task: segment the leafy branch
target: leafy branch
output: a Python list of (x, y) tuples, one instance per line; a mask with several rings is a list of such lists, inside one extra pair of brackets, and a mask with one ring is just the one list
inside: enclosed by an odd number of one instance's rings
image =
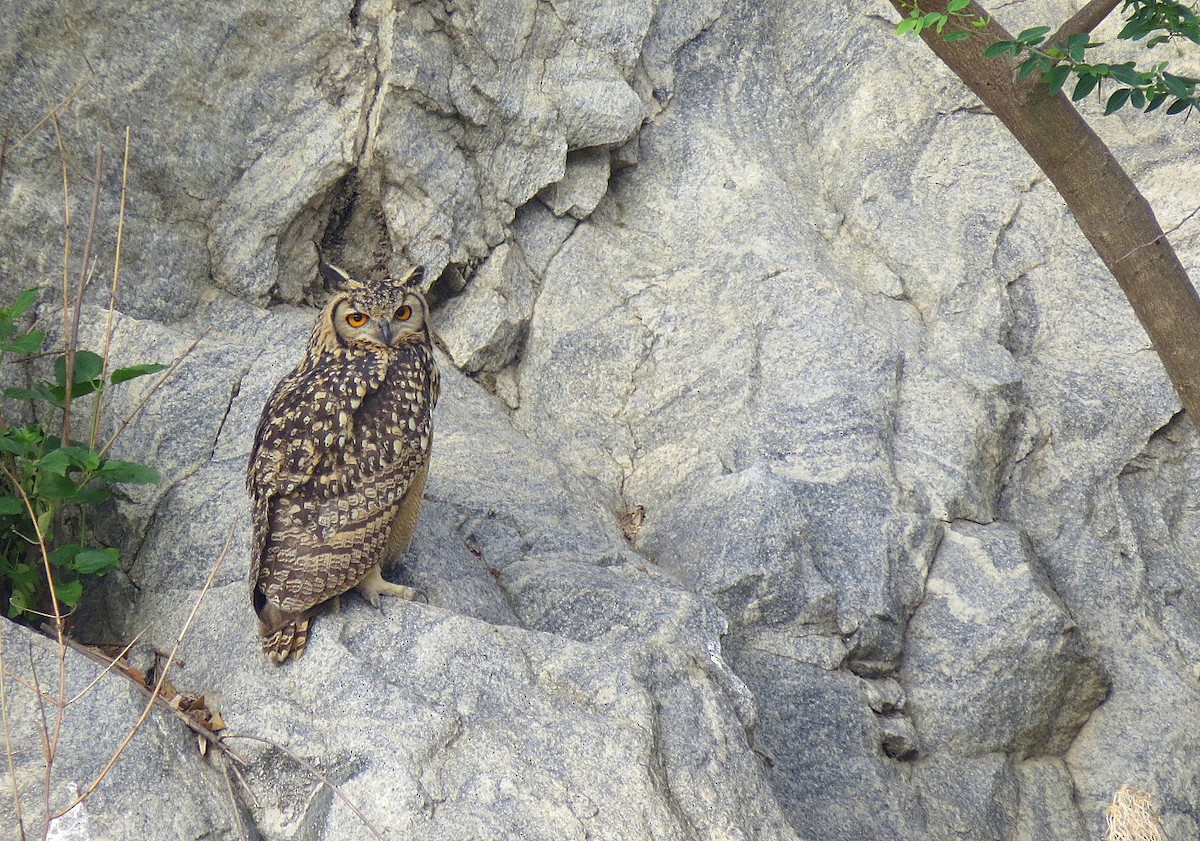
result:
[[(1018, 79), (1024, 79), (1036, 73), (1051, 95), (1059, 94), (1072, 76), (1076, 79), (1070, 97), (1075, 102), (1102, 88), (1104, 80), (1111, 80), (1120, 85), (1107, 96), (1104, 112), (1107, 116), (1127, 106), (1150, 113), (1173, 99), (1165, 109), (1168, 116), (1200, 109), (1200, 80), (1168, 72), (1166, 60), (1141, 69), (1134, 60), (1117, 64), (1087, 61), (1087, 52), (1104, 45), (1091, 40), (1087, 32), (1073, 32), (1057, 39), (1049, 26), (1036, 26), (1020, 32), (1015, 38), (993, 42), (982, 53), (989, 58), (1009, 56), (1018, 63)], [(1189, 7), (1167, 0), (1125, 0), (1123, 11), (1132, 12), (1117, 36), (1118, 40), (1144, 41), (1147, 49), (1181, 38), (1200, 45), (1200, 17)], [(920, 34), (931, 29), (948, 42), (967, 40), (989, 25), (990, 18), (972, 12), (970, 0), (950, 0), (944, 13), (922, 11), (918, 4), (907, 5), (910, 13), (896, 25), (897, 34)]]
[[(82, 575), (104, 575), (119, 563), (116, 548), (88, 546), (88, 514), (91, 507), (112, 498), (111, 485), (158, 483), (157, 472), (134, 462), (109, 459), (96, 449), (96, 440), (84, 443), (53, 435), (49, 422), (19, 426), (0, 425), (0, 546), (0, 578), (8, 579), (8, 615), (48, 614), (44, 607), (48, 596), (72, 609), (83, 595)], [(10, 387), (3, 391), (5, 399), (46, 404), (62, 416), (62, 426), (67, 429), (68, 404), (74, 399), (93, 394), (98, 397), (114, 386), (165, 369), (166, 365), (150, 364), (119, 368), (106, 375), (104, 358), (90, 351), (77, 348), (70, 363), (65, 352), (55, 355), (52, 380), (35, 381), (30, 388)], [(18, 331), (16, 323), (36, 302), (38, 289), (23, 291), (10, 306), (0, 310), (0, 361), (10, 354), (39, 355), (46, 337), (41, 330)], [(73, 528), (67, 528), (63, 518), (70, 512)], [(74, 531), (74, 540), (64, 537)]]

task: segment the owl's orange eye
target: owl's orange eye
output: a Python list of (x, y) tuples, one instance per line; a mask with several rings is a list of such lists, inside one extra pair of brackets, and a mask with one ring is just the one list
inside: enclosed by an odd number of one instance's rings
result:
[(395, 318), (402, 321), (406, 321), (410, 319), (412, 315), (412, 308), (407, 305), (403, 305), (395, 312)]
[(346, 315), (346, 321), (348, 325), (354, 328), (359, 328), (363, 326), (369, 321), (369, 317), (367, 315), (357, 312), (351, 312)]

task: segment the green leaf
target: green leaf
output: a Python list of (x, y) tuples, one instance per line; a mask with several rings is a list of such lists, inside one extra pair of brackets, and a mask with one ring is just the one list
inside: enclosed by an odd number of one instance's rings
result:
[(1195, 80), (1164, 72), (1162, 75), (1163, 82), (1170, 93), (1179, 98), (1184, 99), (1191, 96), (1195, 85)]
[(0, 316), (10, 319), (17, 319), (23, 315), (35, 303), (40, 291), (36, 288), (31, 288), (23, 291), (15, 297), (12, 304), (7, 307), (0, 310)]
[(90, 448), (74, 444), (67, 447), (62, 447), (57, 451), (66, 455), (72, 466), (81, 470), (91, 472), (98, 470), (102, 462), (100, 455)]
[(1155, 110), (1163, 104), (1168, 97), (1168, 95), (1160, 92), (1153, 95), (1150, 99), (1145, 109), (1146, 114)]
[(47, 510), (38, 515), (37, 519), (38, 529), (44, 539), (48, 542), (53, 539), (53, 520), (54, 512)]
[(1144, 92), (1138, 89), (1134, 89), (1130, 97), (1130, 104), (1137, 109), (1142, 109), (1146, 103)]
[(10, 342), (0, 344), (0, 351), (24, 354), (40, 353), (45, 337), (44, 331), (33, 330), (28, 333)]
[(898, 23), (895, 29), (895, 34), (900, 35), (904, 35), (910, 32), (917, 31), (918, 21), (912, 18), (905, 18)]
[(35, 455), (39, 441), (22, 434), (24, 429), (10, 429), (0, 436), (0, 450), (7, 452), (22, 458), (31, 458)]
[(44, 454), (38, 461), (38, 466), (45, 471), (60, 476), (65, 476), (67, 471), (71, 466), (71, 460), (68, 453), (65, 449), (55, 449)]
[(102, 465), (98, 471), (100, 476), (107, 481), (117, 483), (150, 484), (157, 484), (160, 480), (159, 474), (153, 469), (137, 463), (125, 461), (110, 460)]
[[(74, 357), (72, 376), (74, 383), (89, 383), (98, 379), (103, 371), (103, 358), (93, 352), (85, 350), (78, 350)], [(54, 366), (55, 380), (59, 386), (65, 386), (66, 380), (66, 355), (64, 354), (56, 358)]]
[(4, 392), (4, 397), (11, 399), (34, 401), (45, 401), (62, 409), (63, 404), (61, 390), (43, 383), (38, 383), (31, 389), (14, 387), (6, 388)]
[(971, 38), (971, 33), (959, 30), (957, 31), (953, 31), (945, 34), (943, 40), (949, 43), (958, 42)]
[(1039, 44), (1052, 29), (1048, 26), (1040, 26), (1027, 29), (1021, 32), (1017, 37), (1017, 41), (1030, 46)]
[(90, 486), (79, 489), (74, 498), (74, 502), (80, 505), (88, 505), (97, 504), (112, 498), (112, 493), (103, 487), (94, 486)]
[(139, 377), (159, 372), (168, 368), (169, 366), (155, 363), (131, 366), (121, 368), (114, 371), (110, 378), (111, 383), (114, 385)]
[(1004, 40), (1006, 41), (998, 41), (992, 44), (984, 50), (984, 56), (990, 58), (995, 58), (1008, 53), (1015, 55), (1019, 52), (1019, 46), (1017, 42)]
[(1066, 51), (1070, 58), (1075, 62), (1083, 62), (1085, 51), (1090, 45), (1088, 35), (1077, 33), (1069, 36), (1066, 46)]
[(72, 564), (77, 556), (83, 549), (82, 545), (74, 544), (67, 544), (56, 548), (49, 553), (49, 559), (52, 565), (56, 567), (68, 566)]
[(56, 582), (54, 589), (59, 601), (69, 607), (74, 607), (79, 601), (83, 594), (83, 586), (81, 581), (77, 580), (63, 583)]
[(114, 548), (105, 548), (103, 549), (92, 549), (79, 552), (75, 559), (75, 569), (82, 574), (103, 574), (118, 566), (118, 550)]
[(1193, 102), (1189, 99), (1179, 98), (1166, 109), (1166, 114), (1171, 115), (1177, 114), (1183, 112), (1193, 105)]
[(1138, 71), (1132, 62), (1118, 65), (1111, 65), (1109, 69), (1109, 75), (1113, 78), (1129, 86), (1138, 86), (1149, 80), (1143, 78), (1143, 74)]
[(1086, 75), (1080, 75), (1071, 96), (1072, 101), (1079, 101), (1088, 95), (1096, 86), (1099, 80), (1097, 76), (1084, 74)]
[(37, 490), (37, 495), (46, 500), (66, 500), (74, 498), (78, 489), (77, 485), (69, 476), (61, 476), (51, 473), (42, 474)]
[(17, 496), (0, 496), (0, 515), (7, 516), (12, 516), (24, 513), (26, 510), (23, 500)]
[(11, 579), (16, 587), (26, 591), (32, 593), (42, 572), (42, 567), (39, 561), (37, 569), (27, 563), (15, 563), (5, 572)]
[(31, 307), (38, 297), (40, 289), (32, 288), (23, 291), (17, 295), (12, 304), (8, 307), (0, 311), (0, 315), (13, 319), (18, 318), (26, 312)]
[(10, 598), (9, 617), (16, 617), (31, 609), (33, 605), (33, 599), (32, 592), (28, 590), (14, 588)]
[(947, 7), (947, 13), (954, 13), (960, 11), (970, 5), (970, 0), (950, 0)]
[(1070, 74), (1070, 66), (1064, 64), (1056, 66), (1043, 76), (1040, 80), (1047, 84), (1049, 91), (1052, 95), (1059, 93)]
[(1104, 115), (1109, 115), (1121, 109), (1129, 99), (1132, 90), (1128, 88), (1122, 88), (1113, 92), (1108, 99), (1104, 111)]

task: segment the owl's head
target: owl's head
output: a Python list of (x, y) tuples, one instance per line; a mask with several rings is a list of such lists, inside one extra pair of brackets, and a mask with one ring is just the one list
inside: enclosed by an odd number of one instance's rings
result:
[(328, 286), (337, 291), (322, 315), (329, 319), (328, 326), (343, 346), (375, 346), (392, 347), (415, 338), (429, 342), (428, 306), (418, 287), (423, 271), (419, 266), (399, 281), (390, 279), (368, 284), (352, 279), (342, 269), (323, 263), (319, 269)]

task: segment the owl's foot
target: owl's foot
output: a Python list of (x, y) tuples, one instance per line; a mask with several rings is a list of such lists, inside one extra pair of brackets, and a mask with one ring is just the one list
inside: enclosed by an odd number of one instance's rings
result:
[(375, 566), (356, 587), (359, 593), (374, 607), (379, 607), (379, 597), (383, 595), (397, 597), (409, 601), (420, 599), (421, 593), (416, 589), (384, 580), (381, 573), (379, 566)]

